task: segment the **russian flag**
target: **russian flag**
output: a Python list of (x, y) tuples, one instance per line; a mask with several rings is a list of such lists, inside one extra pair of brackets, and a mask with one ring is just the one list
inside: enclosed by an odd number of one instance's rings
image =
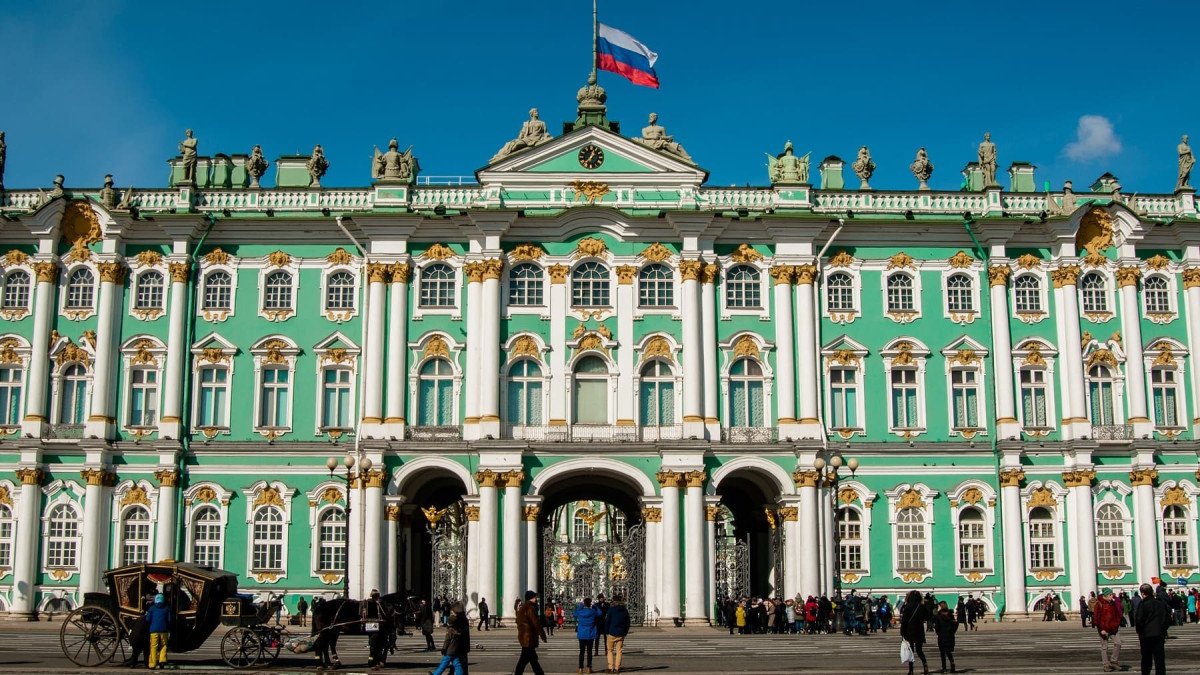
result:
[(599, 23), (597, 37), (597, 67), (602, 70), (616, 73), (626, 78), (635, 84), (655, 88), (659, 87), (658, 79), (653, 67), (659, 55), (625, 32)]

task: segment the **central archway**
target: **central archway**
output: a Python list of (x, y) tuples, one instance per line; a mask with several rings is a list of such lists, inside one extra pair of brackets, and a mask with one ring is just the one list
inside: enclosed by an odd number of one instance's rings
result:
[(729, 463), (714, 471), (710, 490), (721, 500), (716, 515), (715, 555), (717, 562), (713, 569), (717, 577), (714, 582), (718, 602), (744, 595), (764, 598), (769, 597), (782, 598), (787, 595), (785, 562), (788, 543), (785, 538), (784, 516), (780, 507), (783, 499), (794, 494), (794, 485), (789, 475), (778, 465), (760, 458), (743, 458)]
[(427, 599), (443, 597), (453, 600), (465, 597), (468, 547), (465, 498), (477, 494), (476, 483), (464, 467), (448, 459), (437, 457), (425, 457), (408, 462), (395, 471), (389, 489), (389, 494), (403, 498), (403, 526), (398, 532), (398, 559), (389, 563), (395, 566), (396, 590)]

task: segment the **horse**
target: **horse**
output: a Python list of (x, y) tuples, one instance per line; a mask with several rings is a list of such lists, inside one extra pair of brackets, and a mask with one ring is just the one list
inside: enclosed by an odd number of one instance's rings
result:
[[(341, 666), (336, 647), (339, 635), (366, 635), (360, 616), (361, 600), (338, 598), (328, 600), (316, 598), (312, 606), (311, 635), (316, 637), (312, 648), (322, 667)], [(378, 618), (380, 631), (384, 633), (390, 651), (394, 651), (397, 626), (403, 631), (409, 599), (403, 593), (393, 593), (379, 597), (385, 616)]]

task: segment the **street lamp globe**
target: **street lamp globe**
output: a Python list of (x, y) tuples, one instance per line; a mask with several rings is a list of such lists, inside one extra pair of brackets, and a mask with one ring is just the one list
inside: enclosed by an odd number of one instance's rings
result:
[(843, 458), (839, 455), (834, 455), (830, 460), (830, 466), (835, 470), (839, 469), (843, 463)]
[(332, 473), (338, 466), (338, 462), (337, 458), (333, 457), (328, 457), (325, 464), (328, 470)]
[(821, 471), (825, 468), (826, 464), (825, 460), (819, 457), (814, 460), (813, 465), (817, 471)]
[(848, 460), (847, 466), (852, 473), (856, 471), (859, 466), (859, 462), (856, 458), (852, 458)]
[(348, 454), (344, 457), (343, 462), (344, 466), (348, 469), (352, 469), (355, 463), (355, 458), (352, 454)]
[(370, 470), (373, 464), (372, 460), (368, 457), (364, 457), (359, 463), (360, 470), (365, 472)]

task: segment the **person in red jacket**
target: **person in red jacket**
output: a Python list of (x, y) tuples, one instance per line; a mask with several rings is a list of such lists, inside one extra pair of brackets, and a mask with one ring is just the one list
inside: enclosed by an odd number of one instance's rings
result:
[(1097, 629), (1101, 642), (1102, 669), (1107, 672), (1121, 670), (1119, 659), (1121, 644), (1118, 632), (1121, 622), (1121, 611), (1110, 588), (1105, 588), (1102, 594), (1096, 601), (1093, 616), (1093, 626)]

